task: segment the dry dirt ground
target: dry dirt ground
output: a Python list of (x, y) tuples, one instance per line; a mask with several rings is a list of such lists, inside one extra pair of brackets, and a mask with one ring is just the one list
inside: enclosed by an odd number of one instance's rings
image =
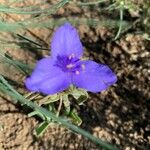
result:
[[(107, 28), (101, 27), (91, 28), (85, 25), (81, 25), (77, 27), (83, 44), (85, 49), (85, 56), (99, 63), (104, 63), (110, 66), (118, 76), (118, 80), (117, 84), (109, 88), (108, 90), (98, 94), (89, 93), (90, 97), (83, 107), (82, 105), (78, 110), (83, 121), (82, 127), (101, 139), (117, 145), (120, 150), (150, 150), (150, 112), (149, 114), (150, 106), (150, 79), (149, 72), (150, 74), (149, 65), (150, 55), (148, 47), (150, 46), (148, 42), (140, 35), (136, 35), (133, 31), (126, 33), (117, 41), (112, 41), (113, 34), (112, 31)], [(37, 125), (38, 121), (36, 118), (28, 118), (27, 115), (28, 109), (19, 105), (15, 105), (7, 98), (3, 94), (0, 98), (0, 124), (4, 126), (0, 130), (0, 150), (77, 150), (97, 150), (98, 148), (93, 144), (79, 135), (76, 135), (70, 132), (66, 129), (57, 125), (52, 124), (43, 136), (39, 138), (35, 136), (34, 129)], [(47, 51), (39, 51), (38, 53), (33, 50), (27, 49), (16, 49), (6, 48), (6, 51), (10, 53), (15, 58), (23, 61), (26, 63), (32, 63), (50, 53)], [(32, 37), (38, 42), (49, 48), (53, 30), (49, 29), (37, 29), (29, 30), (19, 34)], [(97, 18), (102, 15), (100, 13), (92, 10), (82, 9), (78, 7), (73, 7), (69, 5), (59, 11), (58, 15), (65, 17), (70, 15), (79, 17), (83, 15), (88, 18), (95, 16)], [(15, 85), (14, 81), (19, 81), (18, 90), (22, 91), (23, 81), (25, 77), (18, 72), (14, 71), (14, 68), (8, 65), (4, 65), (0, 64), (0, 69), (1, 73), (10, 79), (12, 84)], [(58, 17), (53, 14), (53, 18)], [(10, 35), (4, 35), (8, 37)]]

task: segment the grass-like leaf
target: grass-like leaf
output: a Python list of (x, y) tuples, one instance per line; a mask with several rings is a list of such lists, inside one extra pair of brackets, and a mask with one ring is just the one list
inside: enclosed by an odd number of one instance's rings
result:
[(7, 54), (4, 54), (0, 52), (0, 58), (2, 58), (2, 60), (0, 61), (2, 61), (11, 65), (12, 65), (18, 69), (23, 73), (26, 75), (30, 74), (32, 70), (32, 67), (31, 67), (24, 63), (16, 60), (13, 60), (12, 57)]

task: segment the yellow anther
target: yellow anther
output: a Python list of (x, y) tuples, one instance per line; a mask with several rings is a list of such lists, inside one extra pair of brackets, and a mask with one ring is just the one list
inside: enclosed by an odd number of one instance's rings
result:
[(74, 65), (72, 64), (70, 64), (66, 66), (69, 70), (70, 69), (74, 67)]
[(75, 71), (75, 74), (78, 75), (81, 73), (79, 71)]
[(85, 65), (83, 64), (81, 66), (83, 71), (84, 69), (85, 71)]

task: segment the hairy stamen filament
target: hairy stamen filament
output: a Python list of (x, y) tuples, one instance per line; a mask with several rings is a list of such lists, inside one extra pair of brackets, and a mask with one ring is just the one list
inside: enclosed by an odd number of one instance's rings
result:
[(73, 68), (74, 66), (74, 64), (68, 64), (66, 67), (69, 69)]

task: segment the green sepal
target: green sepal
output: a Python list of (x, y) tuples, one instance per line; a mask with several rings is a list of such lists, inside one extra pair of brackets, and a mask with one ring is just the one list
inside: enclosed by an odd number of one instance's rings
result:
[(47, 104), (48, 104), (58, 101), (60, 98), (58, 94), (53, 94), (55, 95), (49, 95), (42, 99), (41, 99), (38, 101), (39, 105), (43, 105), (44, 103), (44, 105)]
[(79, 88), (79, 89), (74, 88), (71, 92), (71, 95), (76, 99), (78, 104), (81, 105), (88, 99), (88, 94), (86, 90), (82, 89)]
[(79, 126), (81, 125), (82, 121), (80, 117), (78, 115), (76, 110), (74, 109), (72, 110), (71, 110), (69, 115), (72, 120), (73, 123)]
[(30, 100), (30, 101), (35, 100), (36, 100), (42, 97), (39, 93), (30, 92), (30, 93), (25, 94), (24, 97)]
[(70, 102), (68, 96), (68, 94), (64, 94), (63, 96), (62, 94), (62, 98), (65, 109), (67, 116), (70, 112)]
[(40, 124), (39, 125), (35, 130), (37, 136), (41, 136), (48, 127), (50, 124), (50, 123), (43, 121), (45, 122), (43, 122)]

